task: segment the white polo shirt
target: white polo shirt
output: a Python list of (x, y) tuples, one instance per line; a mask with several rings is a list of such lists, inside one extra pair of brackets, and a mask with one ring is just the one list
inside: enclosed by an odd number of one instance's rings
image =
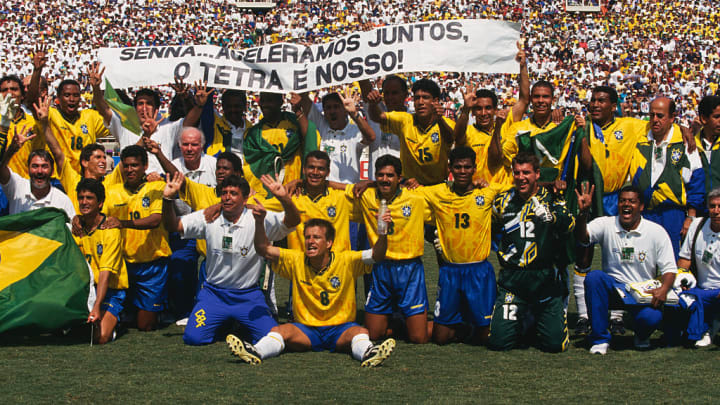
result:
[(214, 187), (217, 185), (215, 172), (216, 170), (216, 158), (203, 153), (198, 168), (194, 170), (190, 170), (186, 167), (184, 158), (182, 156), (172, 161), (173, 165), (179, 170), (188, 178), (198, 183), (206, 185), (210, 187)]
[(309, 120), (315, 124), (321, 135), (321, 140), (320, 149), (328, 153), (331, 161), (331, 167), (328, 180), (345, 183), (357, 183), (360, 179), (360, 156), (366, 145), (362, 144), (362, 134), (359, 128), (356, 124), (349, 121), (343, 129), (337, 130), (331, 129), (323, 114), (313, 104), (308, 115)]
[[(241, 216), (236, 223), (231, 223), (222, 214), (210, 224), (206, 223), (203, 210), (181, 217), (184, 239), (207, 239), (207, 247), (206, 266), (207, 272), (206, 282), (214, 286), (227, 289), (245, 289), (257, 286), (260, 274), (264, 266), (264, 259), (256, 253), (254, 245), (255, 220), (251, 211), (245, 208)], [(292, 231), (283, 224), (284, 213), (276, 213), (268, 212), (265, 219), (265, 226), (268, 237), (271, 241), (282, 239)]]
[[(720, 232), (714, 232), (710, 227), (710, 220), (708, 219), (701, 229), (696, 241), (694, 254), (697, 271), (697, 284), (699, 288), (706, 289), (720, 289)], [(679, 257), (689, 260), (692, 258), (691, 254), (692, 243), (702, 218), (695, 218), (689, 228), (688, 233), (683, 243), (679, 253)]]
[(9, 203), (9, 215), (47, 207), (55, 207), (64, 210), (71, 220), (76, 214), (72, 202), (68, 196), (55, 187), (50, 186), (50, 191), (45, 197), (38, 199), (32, 194), (31, 189), (30, 180), (24, 178), (10, 170), (10, 177), (7, 183), (1, 185)]
[[(158, 126), (156, 130), (149, 138), (158, 143), (163, 154), (171, 161), (175, 158), (175, 149), (183, 129), (184, 118), (179, 120)], [(114, 111), (110, 123), (104, 123), (114, 137), (115, 136), (120, 146), (121, 150), (128, 146), (136, 144), (140, 140), (140, 136), (123, 127), (120, 119)], [(147, 173), (156, 172), (165, 173), (157, 158), (153, 155), (148, 153), (148, 164)]]
[(605, 216), (595, 219), (588, 224), (587, 229), (591, 243), (599, 243), (602, 248), (602, 270), (619, 282), (626, 283), (645, 281), (657, 277), (658, 274), (677, 273), (677, 269), (671, 242), (667, 233), (660, 225), (642, 218), (637, 228), (628, 232), (620, 225), (618, 217)]
[[(381, 156), (388, 154), (400, 158), (400, 139), (397, 135), (387, 132), (382, 132), (380, 124), (368, 118), (368, 122), (373, 130), (375, 131), (376, 137), (375, 141), (370, 146), (370, 159), (368, 169), (368, 179), (375, 180), (375, 161)], [(367, 104), (364, 110), (366, 116), (370, 117)], [(380, 106), (383, 111), (388, 111), (384, 104), (380, 104)]]

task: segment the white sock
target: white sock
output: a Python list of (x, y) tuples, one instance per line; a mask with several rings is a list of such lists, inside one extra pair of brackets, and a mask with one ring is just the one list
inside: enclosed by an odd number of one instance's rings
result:
[(613, 320), (618, 320), (622, 321), (623, 319), (623, 310), (612, 310), (611, 312), (610, 319)]
[(353, 358), (357, 360), (361, 361), (368, 348), (373, 345), (369, 338), (368, 334), (363, 333), (354, 336), (351, 342), (351, 350)]
[(585, 300), (584, 286), (585, 274), (581, 275), (576, 271), (573, 276), (573, 280), (574, 294), (576, 302), (577, 312), (578, 310), (578, 316), (582, 318), (588, 318), (587, 306)]
[(283, 337), (279, 333), (275, 332), (270, 332), (262, 338), (254, 345), (255, 349), (262, 359), (278, 356), (283, 350), (285, 346)]

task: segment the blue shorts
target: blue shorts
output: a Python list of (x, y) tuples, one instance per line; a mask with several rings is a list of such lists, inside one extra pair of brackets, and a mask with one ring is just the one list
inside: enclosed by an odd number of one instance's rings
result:
[(434, 312), (434, 322), (443, 325), (453, 325), (465, 322), (478, 326), (488, 326), (491, 321), (496, 295), (496, 281), (494, 269), (486, 259), (482, 262), (460, 264), (448, 263), (443, 263), (439, 270), (438, 289), (437, 299)]
[(428, 307), (428, 301), (425, 283), (424, 267), (420, 258), (405, 260), (387, 260), (374, 264), (372, 274), (372, 285), (365, 304), (365, 312), (373, 314), (393, 314), (394, 304), (407, 317), (420, 314), (426, 311)]
[(343, 324), (330, 326), (320, 326), (318, 327), (308, 326), (298, 323), (292, 323), (299, 329), (310, 339), (313, 351), (319, 351), (328, 350), (332, 352), (336, 352), (337, 341), (347, 329), (359, 325), (353, 322), (348, 322)]
[(146, 263), (127, 263), (127, 267), (130, 287), (128, 291), (131, 297), (131, 303), (139, 309), (151, 312), (159, 312), (164, 309), (167, 299), (168, 258), (162, 258)]
[(122, 289), (114, 289), (108, 288), (104, 299), (101, 304), (101, 311), (105, 311), (109, 312), (117, 318), (119, 319), (120, 313), (124, 307), (124, 302), (126, 298), (126, 290)]
[(271, 329), (277, 325), (266, 302), (262, 291), (258, 286), (247, 289), (228, 289), (216, 287), (205, 282), (197, 297), (197, 301), (190, 314), (183, 338), (184, 342), (189, 345), (198, 345), (209, 344), (224, 339), (224, 336), (216, 336), (218, 331), (225, 322), (235, 320), (241, 324), (253, 344), (269, 333)]

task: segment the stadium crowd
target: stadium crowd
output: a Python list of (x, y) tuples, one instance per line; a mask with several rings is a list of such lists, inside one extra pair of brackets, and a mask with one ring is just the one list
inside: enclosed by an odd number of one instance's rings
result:
[[(0, 64), (2, 158), (0, 176), (9, 214), (51, 206), (65, 210), (78, 244), (93, 269), (99, 297), (87, 320), (99, 323), (97, 340), (111, 342), (124, 309), (134, 308), (133, 321), (141, 331), (158, 327), (163, 309), (185, 326), (184, 342), (197, 346), (225, 338), (234, 354), (253, 365), (286, 351), (329, 350), (346, 352), (370, 368), (388, 359), (401, 332), (413, 343), (471, 341), (500, 351), (514, 348), (533, 320), (539, 348), (552, 352), (566, 351), (569, 339), (567, 320), (568, 266), (575, 262), (574, 288), (580, 319), (575, 327), (588, 338), (591, 353), (606, 354), (612, 334), (623, 334), (622, 309), (635, 317), (635, 347), (649, 349), (649, 337), (664, 321), (666, 344), (677, 344), (681, 335), (697, 346), (709, 346), (720, 284), (720, 203), (718, 155), (720, 130), (718, 12), (710, 1), (660, 3), (610, 2), (598, 13), (567, 13), (559, 1), (389, 1), (382, 3), (318, 1), (283, 2), (263, 14), (239, 9), (226, 2), (72, 1), (8, 2), (1, 7), (0, 43), (7, 52)], [(494, 18), (521, 22), (524, 40), (518, 52), (520, 75), (498, 75), (416, 72), (301, 95), (251, 94), (232, 89), (216, 93), (199, 82), (189, 86), (179, 83), (127, 92), (141, 126), (131, 130), (124, 113), (102, 91), (103, 70), (95, 63), (97, 47), (188, 43), (243, 47), (285, 41), (315, 44), (356, 30), (413, 21), (455, 18)], [(440, 268), (438, 297), (431, 322), (422, 261), (424, 236), (435, 247)], [(295, 322), (277, 325), (273, 274), (290, 279), (293, 288), (292, 311)], [(366, 276), (365, 326), (355, 324), (355, 278)], [(98, 139), (112, 137), (121, 145), (120, 163), (111, 172)], [(369, 149), (370, 181), (361, 181), (361, 151)], [(591, 269), (593, 243), (602, 245), (603, 269)], [(487, 258), (494, 246), (501, 268), (497, 277)], [(245, 333), (240, 337), (222, 332), (228, 319)], [(669, 321), (671, 311), (690, 320)]]

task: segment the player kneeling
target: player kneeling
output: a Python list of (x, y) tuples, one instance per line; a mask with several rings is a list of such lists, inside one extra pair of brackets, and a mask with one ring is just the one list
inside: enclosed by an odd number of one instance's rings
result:
[[(306, 222), (304, 232), (306, 252), (278, 248), (269, 244), (264, 228), (265, 209), (259, 202), (253, 212), (256, 221), (255, 234), (255, 248), (258, 253), (272, 262), (273, 272), (292, 281), (293, 294), (293, 309), (297, 323), (280, 324), (254, 345), (244, 342), (233, 335), (228, 335), (227, 341), (233, 353), (249, 364), (260, 364), (262, 359), (279, 355), (285, 347), (290, 351), (327, 350), (348, 353), (361, 362), (362, 367), (376, 367), (391, 355), (396, 341), (388, 339), (376, 347), (370, 340), (368, 330), (354, 322), (356, 314), (355, 281), (358, 276), (372, 272), (372, 264), (384, 259), (387, 246), (387, 235), (380, 235), (372, 250), (358, 251), (331, 252), (335, 231), (330, 222), (320, 219), (312, 219)], [(390, 215), (386, 214), (383, 220), (390, 222)]]

